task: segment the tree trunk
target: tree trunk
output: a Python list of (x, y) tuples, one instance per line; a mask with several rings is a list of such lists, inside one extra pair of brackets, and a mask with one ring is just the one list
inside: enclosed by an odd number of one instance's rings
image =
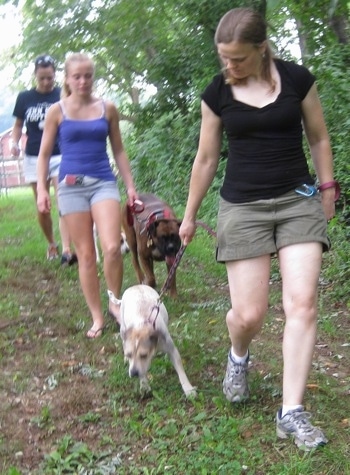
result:
[(337, 15), (335, 15), (330, 18), (329, 23), (330, 26), (337, 38), (339, 43), (341, 44), (345, 44), (345, 45), (349, 43), (349, 39), (348, 34), (349, 27), (347, 19), (343, 16)]

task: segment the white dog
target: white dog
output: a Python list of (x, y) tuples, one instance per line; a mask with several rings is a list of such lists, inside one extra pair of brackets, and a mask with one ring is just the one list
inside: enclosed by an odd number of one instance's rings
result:
[(168, 314), (164, 304), (159, 302), (159, 294), (152, 288), (146, 285), (136, 285), (127, 289), (122, 296), (120, 318), (120, 332), (123, 344), (124, 354), (125, 359), (129, 364), (129, 377), (139, 377), (140, 381), (140, 388), (141, 392), (150, 392), (150, 386), (147, 379), (147, 374), (151, 364), (152, 359), (158, 350), (167, 353), (178, 375), (181, 385), (186, 397), (196, 397), (196, 390), (190, 383), (184, 370), (180, 355), (168, 331)]

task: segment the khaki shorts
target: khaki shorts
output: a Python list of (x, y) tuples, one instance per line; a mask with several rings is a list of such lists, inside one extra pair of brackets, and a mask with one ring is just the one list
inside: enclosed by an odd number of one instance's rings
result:
[(273, 254), (283, 247), (294, 244), (310, 242), (322, 242), (324, 252), (330, 249), (330, 244), (327, 234), (327, 223), (321, 203), (321, 197), (319, 193), (311, 197), (303, 197), (293, 191), (276, 198), (245, 203), (229, 203), (221, 198), (219, 204), (217, 234), (217, 262), (223, 262), (251, 258), (269, 254)]

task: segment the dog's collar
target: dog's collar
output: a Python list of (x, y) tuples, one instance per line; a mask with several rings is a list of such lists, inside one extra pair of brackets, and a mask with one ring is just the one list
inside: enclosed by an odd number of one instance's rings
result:
[(157, 210), (156, 210), (149, 215), (147, 221), (146, 227), (148, 228), (153, 222), (164, 219), (168, 220), (172, 218), (170, 211), (168, 208), (163, 208), (165, 209)]
[(143, 234), (146, 230), (149, 235), (149, 229), (152, 224), (157, 221), (173, 219), (172, 214), (169, 208), (165, 208), (163, 209), (157, 209), (153, 211), (145, 216), (143, 216), (144, 212), (139, 215), (137, 219), (144, 224), (144, 225), (140, 231), (140, 234)]
[[(157, 304), (152, 307), (151, 312), (146, 322), (146, 323), (151, 325), (155, 330), (156, 326), (156, 321), (158, 317), (160, 309), (160, 302), (157, 303)], [(155, 315), (152, 321), (152, 315), (155, 310)]]

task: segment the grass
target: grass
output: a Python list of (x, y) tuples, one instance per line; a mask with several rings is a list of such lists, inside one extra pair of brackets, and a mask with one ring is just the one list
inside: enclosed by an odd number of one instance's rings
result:
[[(340, 300), (332, 265), (339, 260), (336, 245), (323, 270), (333, 276), (332, 286), (321, 289), (319, 333), (305, 400), (306, 409), (312, 412), (314, 422), (324, 429), (330, 441), (323, 449), (308, 453), (298, 450), (290, 440), (284, 441), (276, 439), (274, 417), (280, 403), (282, 371), (281, 342), (284, 320), (281, 304), (281, 291), (277, 262), (273, 263), (269, 312), (262, 331), (251, 346), (252, 362), (250, 377), (252, 397), (248, 403), (234, 406), (225, 401), (221, 388), (229, 345), (225, 319), (229, 304), (225, 267), (214, 262), (214, 240), (201, 229), (183, 257), (177, 274), (179, 297), (176, 301), (163, 297), (170, 316), (170, 330), (182, 356), (189, 379), (199, 389), (197, 400), (188, 401), (184, 398), (176, 374), (167, 358), (161, 354), (154, 359), (150, 373), (152, 397), (140, 398), (137, 381), (129, 378), (123, 360), (121, 342), (112, 321), (108, 321), (107, 331), (97, 341), (88, 341), (84, 336), (91, 322), (80, 288), (76, 268), (61, 269), (58, 262), (47, 262), (45, 258), (46, 247), (36, 222), (33, 198), (28, 190), (18, 190), (0, 198), (0, 360), (1, 368), (0, 395), (0, 473), (6, 475), (101, 474), (174, 474), (205, 475), (209, 474), (290, 475), (344, 475), (350, 473), (350, 448), (349, 397), (350, 393), (349, 306), (345, 298)], [(128, 254), (125, 258), (124, 289), (136, 282)], [(165, 281), (165, 266), (158, 262), (155, 269), (160, 287)], [(105, 284), (101, 278), (101, 294), (105, 296)], [(107, 297), (103, 303), (107, 311)]]

